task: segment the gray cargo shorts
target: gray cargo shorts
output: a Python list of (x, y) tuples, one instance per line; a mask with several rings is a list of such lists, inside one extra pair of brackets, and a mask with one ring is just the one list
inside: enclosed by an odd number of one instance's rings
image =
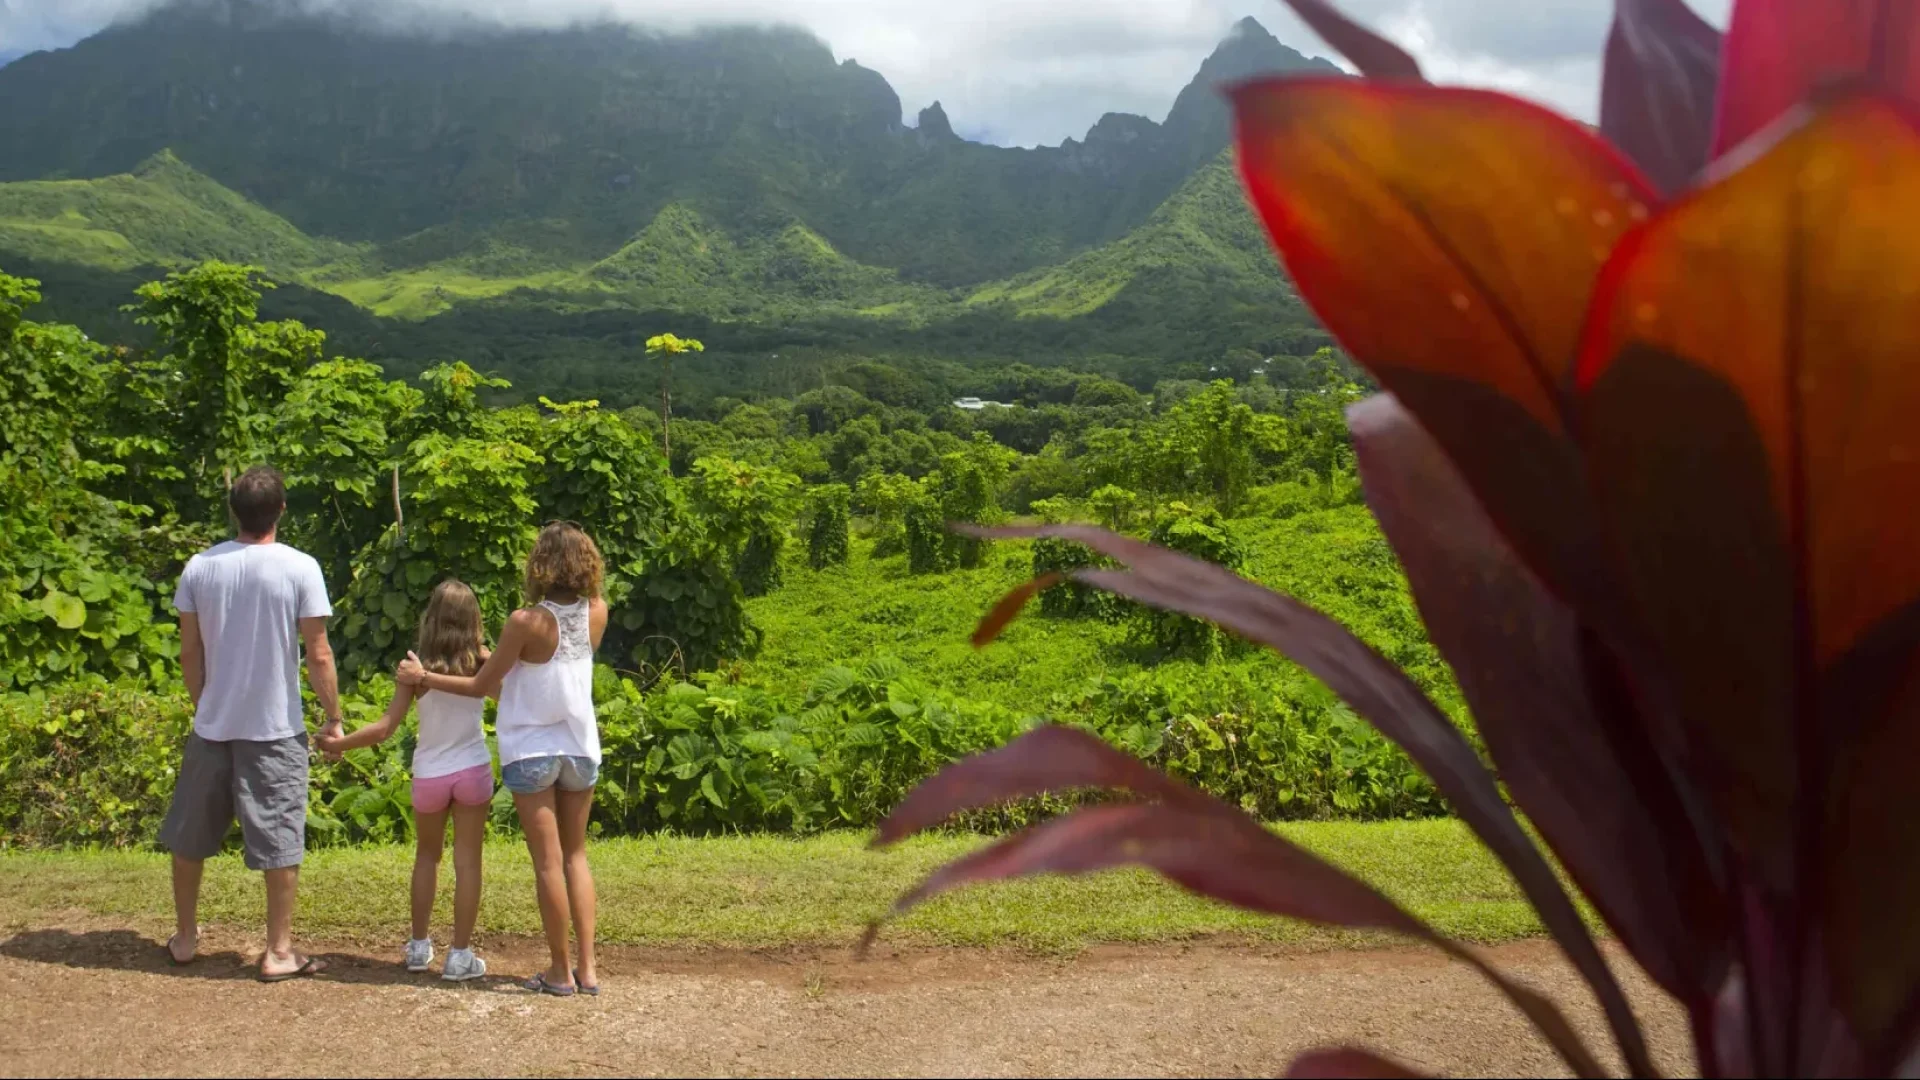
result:
[(245, 866), (256, 871), (298, 866), (303, 860), (308, 793), (309, 752), (306, 732), (291, 737), (269, 741), (209, 741), (191, 733), (184, 749), (172, 802), (159, 834), (161, 844), (177, 856), (198, 862), (220, 852), (230, 827), (237, 818), (241, 828)]

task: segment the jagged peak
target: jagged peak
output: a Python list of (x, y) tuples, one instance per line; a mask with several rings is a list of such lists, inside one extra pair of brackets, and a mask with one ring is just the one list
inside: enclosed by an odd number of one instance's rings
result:
[(1278, 41), (1255, 17), (1249, 15), (1238, 20), (1230, 30), (1226, 40), (1236, 40), (1246, 38), (1252, 38), (1256, 40)]
[(1149, 118), (1129, 113), (1109, 112), (1102, 115), (1089, 130), (1084, 140), (1086, 144), (1130, 142), (1153, 133), (1161, 126)]
[(920, 111), (917, 119), (916, 128), (923, 140), (937, 139), (942, 140), (957, 139), (949, 118), (938, 100)]

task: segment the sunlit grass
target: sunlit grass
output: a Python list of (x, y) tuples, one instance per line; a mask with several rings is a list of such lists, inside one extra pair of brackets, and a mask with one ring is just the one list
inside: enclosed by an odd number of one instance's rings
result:
[[(881, 853), (867, 849), (865, 834), (836, 833), (799, 840), (773, 837), (641, 838), (598, 841), (590, 849), (600, 896), (599, 934), (606, 942), (677, 947), (847, 946), (906, 889), (939, 864), (987, 841), (968, 836), (932, 836)], [(1203, 900), (1137, 870), (1074, 878), (1053, 877), (971, 888), (934, 901), (888, 928), (885, 939), (903, 944), (1001, 946), (1067, 951), (1105, 943), (1160, 943), (1224, 934), (1307, 947), (1377, 944), (1384, 939), (1258, 916)], [(1535, 935), (1540, 926), (1506, 874), (1459, 822), (1433, 821), (1378, 823), (1290, 823), (1280, 832), (1371, 882), (1444, 933), (1487, 944)], [(171, 920), (167, 856), (157, 853), (73, 852), (0, 854), (0, 930), (13, 931), (55, 924), (75, 914), (126, 920), (132, 926), (157, 931)], [(410, 848), (377, 847), (314, 852), (302, 871), (301, 933), (325, 939), (391, 941), (406, 932)], [(527, 854), (518, 844), (500, 840), (487, 848), (483, 933), (536, 934), (540, 931)], [(260, 881), (232, 855), (208, 863), (202, 917), (209, 924), (256, 925), (263, 917)], [(439, 925), (445, 927), (451, 882), (444, 879)]]

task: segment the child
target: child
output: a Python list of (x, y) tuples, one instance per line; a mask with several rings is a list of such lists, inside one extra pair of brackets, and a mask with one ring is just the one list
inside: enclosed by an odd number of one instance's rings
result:
[[(455, 888), (453, 948), (444, 965), (443, 979), (462, 982), (483, 976), (487, 965), (471, 951), (471, 938), (480, 902), (482, 847), (494, 788), (491, 761), (482, 725), (483, 699), (399, 684), (381, 720), (343, 737), (320, 740), (320, 748), (330, 756), (388, 740), (416, 702), (420, 726), (412, 763), (412, 798), (417, 838), (411, 888), (412, 934), (404, 954), (408, 971), (427, 972), (434, 956), (429, 930), (449, 810), (454, 820)], [(437, 585), (419, 622), (415, 653), (426, 670), (447, 675), (470, 676), (479, 671), (489, 654), (484, 644), (481, 613), (473, 590), (455, 579)]]

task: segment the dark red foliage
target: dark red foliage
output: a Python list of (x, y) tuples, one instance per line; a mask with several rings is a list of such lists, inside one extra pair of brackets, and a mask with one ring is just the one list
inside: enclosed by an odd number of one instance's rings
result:
[[(1891, 1075), (1920, 1067), (1920, 631), (1920, 374), (1914, 330), (1920, 292), (1920, 135), (1904, 103), (1920, 94), (1920, 5), (1907, 0), (1738, 0), (1726, 45), (1677, 0), (1619, 0), (1607, 57), (1601, 139), (1543, 110), (1496, 94), (1425, 86), (1411, 60), (1321, 2), (1292, 4), (1375, 80), (1258, 80), (1233, 91), (1248, 195), (1305, 299), (1386, 390), (1348, 417), (1369, 502), (1399, 556), (1432, 639), (1456, 671), (1494, 770), (1405, 676), (1328, 617), (1216, 567), (1092, 528), (1061, 526), (1003, 533), (1067, 537), (1121, 564), (1072, 576), (1148, 604), (1207, 618), (1298, 661), (1406, 750), (1507, 868), (1600, 1001), (1627, 1069), (1653, 1072), (1638, 1025), (1569, 898), (1495, 786), (1496, 774), (1581, 891), (1648, 974), (1687, 1008), (1703, 1075)], [(1077, 733), (1049, 728), (942, 772), (905, 801), (880, 834), (887, 843), (969, 807), (1066, 787), (1122, 787), (1144, 801), (1084, 810), (1011, 838), (941, 870), (902, 905), (971, 880), (1142, 863), (1201, 893), (1274, 914), (1399, 931), (1480, 963), (1368, 887), (1285, 843), (1243, 815)], [(1582, 1076), (1600, 1066), (1553, 1006), (1481, 965)], [(1356, 1048), (1304, 1055), (1294, 1075), (1404, 1076), (1405, 1068)], [(984, 644), (1045, 582), (1003, 600), (975, 637)]]

